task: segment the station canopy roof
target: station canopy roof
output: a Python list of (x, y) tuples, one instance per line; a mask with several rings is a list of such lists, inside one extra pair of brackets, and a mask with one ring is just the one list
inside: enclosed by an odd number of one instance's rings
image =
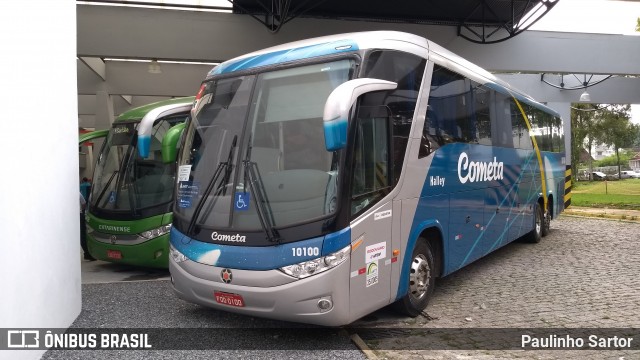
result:
[(476, 43), (494, 43), (506, 40), (525, 30), (548, 12), (560, 0), (378, 0), (229, 0), (232, 4), (233, 13), (251, 15), (266, 26), (271, 32), (276, 32), (289, 21), (297, 17), (308, 17), (345, 20), (355, 20), (383, 22), (447, 25), (457, 27), (459, 36)]

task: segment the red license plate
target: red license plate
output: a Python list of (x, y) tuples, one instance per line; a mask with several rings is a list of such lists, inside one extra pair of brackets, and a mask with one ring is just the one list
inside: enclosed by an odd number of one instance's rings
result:
[(118, 250), (107, 250), (107, 257), (113, 259), (122, 259), (122, 253)]
[(222, 304), (230, 306), (239, 307), (244, 307), (245, 305), (242, 296), (237, 294), (229, 293), (224, 292), (214, 291), (214, 294), (216, 302)]

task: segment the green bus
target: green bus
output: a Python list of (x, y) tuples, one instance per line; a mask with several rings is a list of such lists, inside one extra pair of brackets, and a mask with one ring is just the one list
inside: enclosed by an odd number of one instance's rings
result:
[(100, 260), (147, 267), (164, 268), (168, 267), (168, 240), (172, 222), (172, 207), (176, 170), (175, 160), (181, 134), (190, 115), (194, 97), (186, 97), (157, 102), (130, 110), (118, 116), (109, 130), (97, 131), (80, 136), (80, 143), (100, 137), (106, 137), (96, 161), (91, 192), (89, 196), (86, 214), (87, 245), (91, 256)]

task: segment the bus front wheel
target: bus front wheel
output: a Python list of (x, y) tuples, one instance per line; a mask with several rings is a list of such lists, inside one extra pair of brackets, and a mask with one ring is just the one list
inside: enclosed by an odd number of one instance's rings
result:
[(431, 247), (424, 238), (419, 238), (413, 250), (411, 263), (409, 264), (408, 289), (407, 293), (400, 299), (393, 304), (394, 308), (401, 313), (414, 317), (418, 316), (426, 307), (434, 290), (435, 282), (435, 273), (433, 253)]

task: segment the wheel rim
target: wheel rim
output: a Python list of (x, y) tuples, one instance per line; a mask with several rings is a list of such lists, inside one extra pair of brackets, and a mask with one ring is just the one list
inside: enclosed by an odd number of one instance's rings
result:
[(551, 203), (550, 206), (550, 210), (545, 214), (544, 219), (544, 225), (547, 230), (550, 228), (551, 218)]
[(535, 229), (537, 234), (541, 234), (542, 224), (542, 219), (540, 213), (541, 212), (538, 207), (537, 209), (535, 222), (536, 221), (535, 225)]
[(418, 254), (413, 260), (411, 267), (410, 276), (410, 291), (411, 297), (416, 300), (420, 300), (426, 296), (428, 290), (430, 278), (431, 278), (429, 264), (426, 258), (423, 254)]

